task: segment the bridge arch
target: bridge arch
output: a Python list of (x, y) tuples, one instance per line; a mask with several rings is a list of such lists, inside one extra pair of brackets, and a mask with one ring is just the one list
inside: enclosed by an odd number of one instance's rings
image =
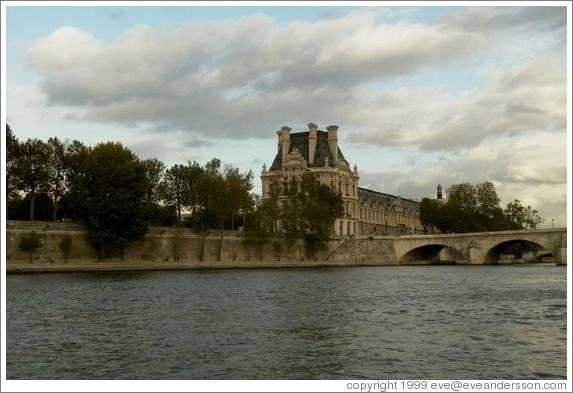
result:
[[(520, 246), (526, 250), (536, 251), (541, 250), (545, 250), (547, 254), (552, 254), (551, 249), (537, 242), (521, 238), (516, 238), (501, 242), (495, 245), (485, 252), (483, 264), (498, 264), (501, 256), (505, 253), (506, 255), (511, 254), (511, 247)], [(522, 259), (522, 255), (517, 251), (517, 256), (514, 252), (514, 259)], [(520, 250), (517, 247), (516, 250)]]
[(434, 264), (449, 262), (453, 262), (457, 260), (465, 260), (466, 258), (462, 252), (446, 244), (436, 243), (430, 243), (432, 244), (423, 245), (412, 249), (405, 253), (399, 260), (399, 264), (403, 265), (425, 263), (436, 263)]

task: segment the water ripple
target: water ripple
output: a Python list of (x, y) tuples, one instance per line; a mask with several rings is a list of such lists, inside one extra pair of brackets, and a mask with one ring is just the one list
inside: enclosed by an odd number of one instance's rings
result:
[(385, 267), (155, 272), (151, 273), (7, 275), (6, 324), (7, 379), (398, 379), (566, 379), (567, 313), (566, 271), (553, 266), (491, 267), (421, 267)]

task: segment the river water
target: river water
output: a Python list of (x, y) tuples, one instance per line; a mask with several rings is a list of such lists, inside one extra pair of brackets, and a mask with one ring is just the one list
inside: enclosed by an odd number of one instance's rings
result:
[(541, 263), (536, 265), (482, 266), (342, 267), (336, 268), (197, 270), (164, 272), (35, 274), (6, 276), (6, 379), (329, 379), (567, 379), (567, 268)]

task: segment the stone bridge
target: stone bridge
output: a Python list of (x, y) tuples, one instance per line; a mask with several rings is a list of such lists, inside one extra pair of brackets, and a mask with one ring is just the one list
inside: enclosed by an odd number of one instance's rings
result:
[(515, 244), (534, 244), (542, 248), (541, 254), (551, 254), (558, 265), (567, 265), (567, 228), (546, 229), (488, 232), (456, 234), (422, 235), (390, 236), (362, 236), (346, 240), (340, 243), (339, 247), (331, 252), (327, 259), (336, 260), (384, 260), (403, 265), (412, 264), (437, 262), (447, 260), (470, 264), (497, 264), (504, 249)]

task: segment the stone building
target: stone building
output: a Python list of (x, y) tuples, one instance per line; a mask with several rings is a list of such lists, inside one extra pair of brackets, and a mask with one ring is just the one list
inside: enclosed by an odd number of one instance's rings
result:
[(298, 178), (304, 173), (309, 171), (315, 175), (317, 181), (330, 186), (341, 193), (345, 206), (344, 216), (336, 220), (332, 233), (339, 235), (395, 235), (421, 233), (422, 229), (419, 219), (419, 202), (359, 187), (359, 175), (357, 165), (351, 166), (344, 156), (338, 144), (338, 126), (334, 125), (326, 127), (326, 131), (319, 130), (317, 124), (309, 123), (307, 132), (291, 133), (291, 127), (284, 126), (277, 132), (278, 138), (277, 153), (269, 169), (264, 164), (261, 176), (262, 184), (262, 197), (266, 199), (273, 184), (284, 190), (293, 177)]

